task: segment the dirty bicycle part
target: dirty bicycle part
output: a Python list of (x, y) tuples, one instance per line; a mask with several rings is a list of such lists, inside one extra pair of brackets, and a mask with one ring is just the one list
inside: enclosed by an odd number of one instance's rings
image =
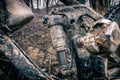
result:
[(42, 80), (47, 80), (47, 79), (44, 74), (40, 71), (39, 67), (37, 67), (37, 66), (27, 55), (18, 45), (16, 42), (9, 37), (5, 35), (0, 33), (0, 59), (1, 57), (0, 62), (1, 63), (0, 67), (5, 74), (9, 76), (8, 77), (12, 80), (27, 80), (25, 79), (30, 80), (39, 80), (44, 79)]
[(49, 15), (48, 26), (49, 27), (51, 36), (53, 47), (55, 50), (57, 54), (59, 61), (61, 69), (62, 68), (68, 68), (67, 53), (66, 54), (67, 46), (66, 39), (64, 30), (63, 29), (63, 19), (61, 15), (51, 15), (50, 17)]
[(2, 22), (3, 23), (7, 25), (8, 26), (7, 29), (9, 32), (14, 32), (14, 31), (19, 29), (20, 28), (24, 25), (31, 21), (33, 19), (34, 15), (31, 9), (27, 6), (23, 0), (1, 0), (0, 3), (0, 7), (1, 11), (5, 12), (4, 13), (0, 14), (5, 16), (3, 17), (0, 16), (0, 18)]

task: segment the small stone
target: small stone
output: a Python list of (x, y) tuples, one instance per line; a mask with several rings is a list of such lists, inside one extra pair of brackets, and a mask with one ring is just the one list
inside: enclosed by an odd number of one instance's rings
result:
[(53, 47), (51, 46), (48, 48), (48, 52), (51, 53), (55, 53)]
[(39, 48), (34, 48), (33, 50), (33, 54), (39, 54)]
[(35, 47), (29, 46), (28, 49), (28, 51), (32, 51), (34, 48)]
[(44, 35), (40, 36), (43, 38), (46, 36)]

